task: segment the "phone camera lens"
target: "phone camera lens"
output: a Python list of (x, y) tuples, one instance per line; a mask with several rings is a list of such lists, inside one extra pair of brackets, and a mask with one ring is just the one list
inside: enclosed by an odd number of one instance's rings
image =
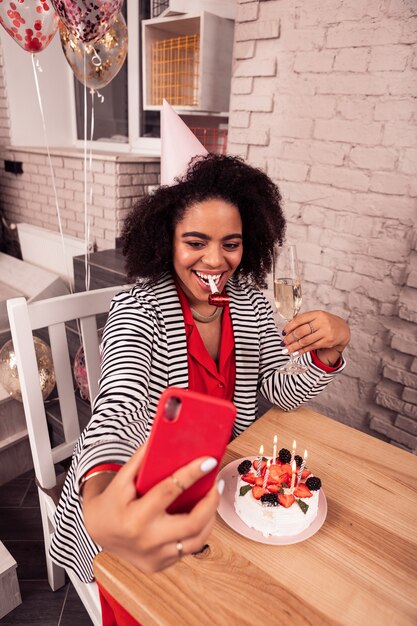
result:
[(166, 419), (169, 421), (174, 421), (178, 416), (181, 404), (181, 400), (177, 397), (171, 397), (166, 401), (164, 414)]

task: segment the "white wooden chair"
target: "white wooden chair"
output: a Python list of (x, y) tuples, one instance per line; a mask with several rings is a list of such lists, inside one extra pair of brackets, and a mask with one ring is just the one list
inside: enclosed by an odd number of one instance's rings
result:
[[(79, 419), (67, 335), (66, 323), (79, 319), (86, 364), (90, 398), (95, 398), (98, 392), (98, 382), (100, 374), (99, 342), (97, 332), (97, 315), (108, 312), (112, 296), (125, 287), (119, 286), (61, 296), (28, 304), (23, 297), (8, 300), (7, 307), (21, 391), (35, 473), (37, 479), (45, 545), (48, 579), (52, 589), (56, 590), (65, 584), (65, 571), (53, 563), (49, 555), (49, 545), (54, 526), (54, 514), (64, 475), (57, 477), (54, 465), (70, 457), (80, 433)], [(33, 330), (48, 329), (56, 380), (59, 405), (65, 441), (55, 447), (51, 446), (44, 402), (42, 396), (33, 340)], [(101, 625), (101, 614), (97, 584), (83, 584), (73, 572), (67, 571), (68, 576), (80, 597), (94, 624)]]

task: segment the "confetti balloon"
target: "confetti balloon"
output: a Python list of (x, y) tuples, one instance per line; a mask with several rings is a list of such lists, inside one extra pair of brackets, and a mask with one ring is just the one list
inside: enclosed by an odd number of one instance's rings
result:
[[(11, 397), (21, 402), (22, 398), (15, 353), (11, 339), (0, 349), (0, 382)], [(33, 337), (39, 375), (39, 381), (42, 394), (44, 401), (48, 398), (55, 386), (56, 381), (52, 358), (51, 349), (41, 338)]]
[(120, 13), (107, 32), (98, 40), (93, 43), (83, 43), (73, 36), (65, 27), (61, 26), (60, 31), (61, 44), (66, 58), (77, 79), (91, 89), (97, 90), (106, 86), (116, 75), (122, 67), (127, 55), (128, 37), (126, 23), (122, 14)]
[(123, 0), (50, 0), (61, 20), (72, 36), (84, 43), (93, 42), (101, 38), (105, 34), (120, 11), (123, 4)]
[[(73, 370), (74, 378), (80, 393), (80, 395), (83, 400), (90, 401), (90, 398), (87, 373), (83, 346), (80, 345), (77, 350), (74, 357)], [(100, 342), (102, 335), (102, 328), (98, 332), (98, 337)]]
[(81, 345), (77, 350), (74, 358), (73, 371), (74, 376), (80, 395), (83, 400), (89, 401), (89, 394), (88, 381), (85, 360), (83, 346)]
[(7, 0), (0, 0), (0, 23), (14, 40), (25, 50), (31, 53), (36, 53), (45, 49), (55, 35), (58, 27), (59, 19), (51, 4), (50, 0), (15, 0), (14, 2)]

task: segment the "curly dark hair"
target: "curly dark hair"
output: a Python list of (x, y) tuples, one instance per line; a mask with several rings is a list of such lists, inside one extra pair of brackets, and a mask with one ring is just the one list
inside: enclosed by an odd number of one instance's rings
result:
[(202, 157), (195, 157), (190, 164), (184, 177), (176, 179), (176, 184), (169, 186), (161, 186), (154, 193), (141, 198), (126, 218), (122, 233), (122, 247), (128, 279), (146, 278), (154, 282), (166, 271), (173, 271), (173, 238), (175, 227), (183, 218), (188, 208), (197, 203), (214, 199), (221, 199), (238, 207), (242, 221), (243, 257), (235, 273), (257, 287), (266, 287), (266, 275), (271, 271), (274, 245), (283, 243), (285, 228), (285, 220), (282, 210), (282, 199), (278, 188), (264, 172), (247, 164), (240, 157), (212, 154)]

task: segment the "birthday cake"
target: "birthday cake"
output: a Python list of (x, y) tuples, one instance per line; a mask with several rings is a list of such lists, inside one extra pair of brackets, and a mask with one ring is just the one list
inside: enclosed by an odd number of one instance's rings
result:
[[(292, 456), (289, 450), (282, 448), (276, 459), (265, 457), (259, 457), (253, 461), (248, 459), (242, 461), (237, 468), (239, 473), (234, 504), (236, 513), (247, 526), (260, 532), (266, 537), (270, 535), (277, 536), (288, 536), (301, 534), (316, 518), (318, 513), (319, 493), (321, 486), (321, 481), (306, 468), (302, 458), (298, 455)], [(260, 458), (262, 459), (258, 470)]]

